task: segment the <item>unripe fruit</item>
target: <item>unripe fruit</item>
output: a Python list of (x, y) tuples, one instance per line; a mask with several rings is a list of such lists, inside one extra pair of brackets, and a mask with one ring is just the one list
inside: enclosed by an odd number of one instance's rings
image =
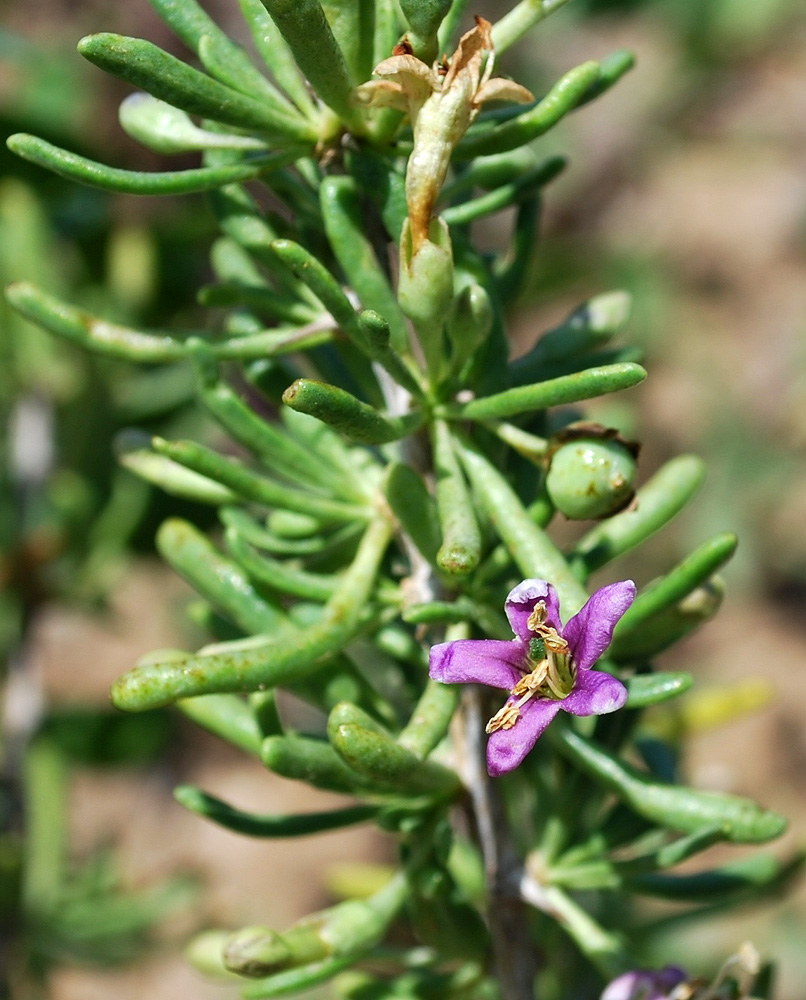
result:
[(564, 434), (573, 438), (560, 444), (552, 454), (546, 480), (546, 489), (556, 509), (570, 519), (576, 520), (605, 518), (621, 510), (633, 499), (637, 465), (637, 446), (618, 437), (615, 432), (594, 426), (570, 428)]

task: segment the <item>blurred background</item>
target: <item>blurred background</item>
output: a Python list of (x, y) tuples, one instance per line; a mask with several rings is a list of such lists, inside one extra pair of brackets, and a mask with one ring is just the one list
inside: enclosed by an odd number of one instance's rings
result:
[[(512, 320), (516, 354), (591, 294), (625, 287), (635, 300), (625, 340), (643, 349), (650, 376), (642, 386), (596, 407), (594, 416), (643, 441), (642, 478), (675, 453), (695, 450), (711, 470), (702, 493), (678, 521), (615, 570), (644, 584), (717, 530), (734, 530), (741, 538), (739, 553), (726, 572), (727, 596), (718, 618), (662, 659), (662, 666), (694, 672), (698, 683), (677, 712), (657, 717), (658, 731), (674, 738), (690, 732), (684, 772), (697, 785), (750, 794), (792, 818), (792, 832), (771, 849), (782, 856), (806, 837), (806, 266), (806, 12), (797, 0), (574, 0), (504, 56), (500, 69), (540, 93), (571, 65), (627, 47), (637, 53), (638, 65), (618, 86), (540, 140), (542, 151), (570, 155), (570, 168), (549, 188), (530, 284)], [(115, 466), (111, 440), (122, 426), (209, 437), (211, 429), (193, 407), (189, 374), (183, 366), (144, 369), (91, 357), (29, 325), (0, 302), (0, 476), (0, 650), (6, 674), (0, 803), (0, 967), (9, 970), (0, 997), (131, 998), (191, 995), (201, 999), (236, 995), (232, 988), (206, 983), (183, 964), (180, 945), (196, 927), (257, 922), (280, 926), (326, 902), (348, 861), (385, 857), (385, 845), (364, 833), (331, 833), (292, 845), (245, 840), (187, 814), (170, 797), (174, 785), (189, 781), (255, 812), (325, 807), (325, 798), (285, 782), (170, 714), (121, 717), (107, 709), (110, 682), (150, 648), (200, 645), (183, 611), (191, 592), (153, 555), (153, 531), (171, 513), (209, 524), (210, 512), (157, 493)], [(112, 320), (155, 328), (205, 323), (194, 292), (208, 278), (206, 253), (216, 231), (200, 195), (173, 201), (107, 195), (60, 180), (0, 150), (0, 285), (24, 278)], [(112, 165), (154, 169), (160, 160), (128, 140), (117, 126), (117, 106), (129, 88), (83, 62), (74, 49), (79, 36), (103, 29), (146, 37), (179, 55), (187, 56), (144, 0), (122, 6), (107, 0), (30, 0), (5, 11), (0, 32), (0, 132), (27, 131)], [(806, 891), (802, 886), (717, 922), (680, 924), (672, 907), (656, 908), (669, 927), (657, 959), (707, 969), (747, 938), (780, 964), (778, 1000), (803, 1000)], [(246, 41), (235, 2), (212, 0), (204, 6), (240, 40)], [(486, 235), (493, 244), (507, 239), (509, 220), (503, 215)], [(471, 10), (493, 19), (511, 4), (485, 1)], [(31, 839), (20, 837), (25, 813)]]

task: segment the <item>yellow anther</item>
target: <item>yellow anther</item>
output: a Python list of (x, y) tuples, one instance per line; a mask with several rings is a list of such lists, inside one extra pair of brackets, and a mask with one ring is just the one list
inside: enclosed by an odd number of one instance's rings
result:
[(538, 691), (540, 687), (544, 682), (549, 670), (549, 660), (543, 660), (528, 674), (521, 678), (512, 690), (512, 695), (519, 696), (525, 694), (533, 694)]
[(512, 728), (516, 723), (520, 717), (520, 712), (517, 705), (506, 705), (493, 716), (487, 724), (485, 730), (488, 735), (501, 729), (507, 730)]
[(527, 626), (530, 631), (538, 635), (542, 639), (547, 650), (559, 654), (567, 654), (569, 650), (568, 643), (557, 631), (554, 627), (546, 624), (547, 609), (544, 601), (538, 601), (527, 621)]
[(542, 600), (536, 603), (527, 621), (527, 626), (529, 630), (538, 633), (542, 632), (542, 628), (546, 620), (546, 605)]

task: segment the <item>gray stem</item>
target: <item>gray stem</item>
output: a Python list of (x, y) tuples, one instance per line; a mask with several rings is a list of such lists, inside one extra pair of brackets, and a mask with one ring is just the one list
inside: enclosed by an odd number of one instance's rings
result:
[(495, 781), (487, 773), (485, 763), (484, 714), (481, 695), (477, 687), (468, 686), (463, 692), (461, 706), (461, 759), (464, 764), (464, 778), (470, 793), (477, 832), (484, 862), (488, 894), (488, 921), (493, 947), (494, 962), (502, 1000), (536, 1000), (534, 984), (538, 966), (535, 948), (528, 931), (528, 908), (520, 896), (517, 888), (522, 865), (514, 849), (507, 825), (501, 797)]

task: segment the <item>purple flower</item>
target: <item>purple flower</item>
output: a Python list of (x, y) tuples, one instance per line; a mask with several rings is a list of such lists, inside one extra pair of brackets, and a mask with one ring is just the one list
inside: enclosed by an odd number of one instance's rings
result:
[(686, 981), (687, 975), (684, 970), (676, 966), (667, 966), (658, 971), (642, 970), (627, 972), (611, 982), (602, 994), (600, 1000), (670, 1000), (671, 991), (677, 986)]
[(504, 608), (516, 638), (510, 641), (492, 640), (458, 640), (435, 645), (430, 652), (430, 677), (445, 683), (480, 683), (511, 692), (503, 708), (488, 723), (487, 767), (492, 776), (502, 775), (518, 766), (560, 709), (578, 716), (598, 715), (615, 711), (624, 705), (627, 695), (624, 685), (611, 675), (590, 669), (610, 644), (615, 626), (635, 598), (635, 584), (631, 581), (616, 582), (595, 592), (582, 609), (564, 625), (560, 622), (558, 593), (547, 581), (530, 578), (511, 590)]

